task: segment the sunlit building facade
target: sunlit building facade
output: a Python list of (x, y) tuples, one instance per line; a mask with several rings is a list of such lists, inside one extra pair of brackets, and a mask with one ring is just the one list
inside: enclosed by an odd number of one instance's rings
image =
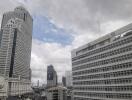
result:
[(72, 51), (72, 64), (73, 84), (74, 100), (132, 100), (132, 24), (130, 24), (126, 26), (113, 32), (98, 39), (94, 41), (80, 47)]

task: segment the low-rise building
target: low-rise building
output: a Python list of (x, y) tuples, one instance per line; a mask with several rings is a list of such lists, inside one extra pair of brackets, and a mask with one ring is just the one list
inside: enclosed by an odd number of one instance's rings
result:
[(21, 96), (25, 94), (26, 92), (26, 94), (31, 93), (33, 92), (31, 86), (31, 82), (23, 79), (17, 78), (7, 78), (0, 76), (0, 100), (6, 100), (6, 98), (14, 97), (17, 96)]
[(66, 88), (61, 86), (56, 86), (58, 87), (53, 87), (47, 90), (46, 94), (47, 96), (47, 100), (67, 100), (67, 92), (66, 94), (67, 90)]
[(8, 95), (8, 91), (7, 87), (8, 85), (8, 81), (4, 79), (5, 78), (0, 76), (0, 100), (6, 100), (6, 98)]

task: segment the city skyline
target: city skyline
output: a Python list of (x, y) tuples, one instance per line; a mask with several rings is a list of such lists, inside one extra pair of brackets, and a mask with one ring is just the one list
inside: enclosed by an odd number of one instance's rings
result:
[[(65, 1), (61, 2), (58, 0), (54, 1), (50, 0), (44, 0), (46, 1), (40, 0), (37, 1), (33, 0), (6, 0), (1, 2), (0, 6), (1, 10), (0, 15), (1, 20), (4, 12), (13, 10), (16, 6), (22, 5), (30, 12), (33, 17), (34, 22), (33, 27), (33, 32), (32, 53), (31, 61), (32, 75), (32, 81), (36, 83), (38, 79), (42, 82), (46, 83), (46, 79), (47, 65), (52, 64), (54, 65), (59, 77), (59, 81), (61, 80), (61, 76), (65, 75), (65, 71), (70, 70), (71, 70), (71, 57), (70, 53), (72, 49), (76, 48), (103, 35), (113, 31), (121, 27), (126, 25), (132, 21), (131, 12), (130, 8), (131, 10), (132, 1), (130, 0), (122, 1), (124, 0), (116, 1), (113, 0), (109, 1), (100, 0), (100, 2), (95, 0), (83, 0), (85, 1), (79, 0), (72, 0), (74, 1), (67, 0), (63, 0)], [(94, 6), (96, 2), (97, 6)], [(122, 7), (124, 9), (121, 11)], [(40, 75), (41, 72), (41, 77)]]

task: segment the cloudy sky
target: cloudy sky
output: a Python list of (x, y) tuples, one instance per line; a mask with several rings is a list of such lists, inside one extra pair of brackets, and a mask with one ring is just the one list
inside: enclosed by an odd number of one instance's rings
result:
[(70, 70), (71, 70), (71, 50), (91, 41), (96, 39), (97, 38), (113, 31), (132, 22), (132, 0), (0, 0), (0, 23), (2, 18), (2, 14), (7, 11), (13, 10), (16, 6), (23, 6), (29, 11), (32, 16), (34, 21), (33, 24), (33, 31), (32, 52), (31, 61), (32, 75), (32, 79), (33, 83), (36, 83), (38, 79), (42, 83), (46, 83), (46, 77), (47, 65), (52, 64), (55, 66), (55, 69), (58, 73), (59, 81), (61, 81), (61, 76), (65, 75), (65, 71)]

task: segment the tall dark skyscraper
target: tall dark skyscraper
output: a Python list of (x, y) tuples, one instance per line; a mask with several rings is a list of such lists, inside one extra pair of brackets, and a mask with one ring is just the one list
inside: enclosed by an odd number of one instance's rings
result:
[(14, 11), (11, 11), (3, 14), (2, 25), (1, 23), (0, 41), (0, 74), (9, 77), (14, 77), (12, 78), (20, 77), (24, 79), (31, 79), (31, 73), (30, 64), (31, 52), (32, 34), (32, 28), (33, 22), (32, 18), (29, 13), (25, 8), (21, 7), (16, 7)]
[(57, 74), (53, 66), (51, 65), (49, 65), (47, 69), (47, 87), (50, 87), (57, 86)]

